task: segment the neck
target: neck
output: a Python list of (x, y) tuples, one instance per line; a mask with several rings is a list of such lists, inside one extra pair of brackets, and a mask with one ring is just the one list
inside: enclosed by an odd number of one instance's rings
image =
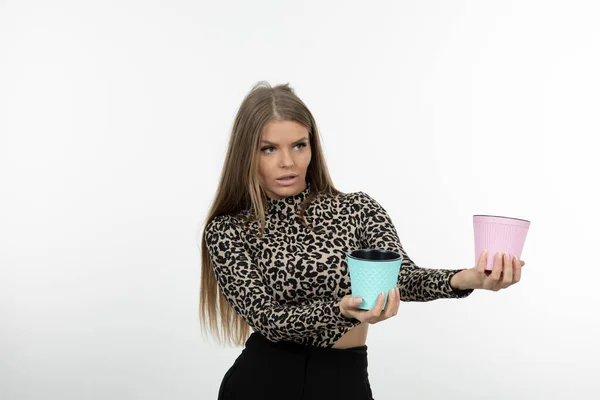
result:
[(278, 213), (295, 213), (299, 208), (302, 203), (308, 196), (311, 190), (311, 186), (309, 182), (307, 182), (305, 188), (299, 192), (292, 195), (286, 196), (278, 199), (274, 199), (267, 196), (268, 214)]

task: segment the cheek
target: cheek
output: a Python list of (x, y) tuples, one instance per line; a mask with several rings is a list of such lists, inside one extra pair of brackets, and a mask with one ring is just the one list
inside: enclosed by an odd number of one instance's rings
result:
[(310, 152), (306, 152), (306, 154), (304, 158), (304, 168), (307, 168), (310, 163), (311, 159), (311, 154)]
[(262, 157), (259, 160), (258, 168), (259, 172), (260, 175), (264, 177), (268, 177), (271, 167), (269, 162), (266, 158)]

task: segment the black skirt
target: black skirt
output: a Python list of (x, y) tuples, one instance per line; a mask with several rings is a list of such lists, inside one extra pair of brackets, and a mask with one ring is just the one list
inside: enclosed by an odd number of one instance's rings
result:
[(253, 332), (247, 340), (244, 349), (224, 376), (219, 389), (218, 400), (256, 399), (267, 400), (331, 400), (335, 399), (354, 400), (373, 400), (368, 376), (367, 345), (345, 349), (328, 348), (305, 346), (290, 342), (271, 342), (258, 332)]

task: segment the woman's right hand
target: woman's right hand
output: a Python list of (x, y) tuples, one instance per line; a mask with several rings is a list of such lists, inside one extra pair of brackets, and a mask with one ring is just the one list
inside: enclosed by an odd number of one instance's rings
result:
[(340, 300), (339, 305), (342, 315), (348, 319), (353, 318), (365, 323), (375, 324), (394, 316), (397, 314), (400, 302), (399, 290), (397, 287), (389, 292), (388, 299), (385, 309), (382, 310), (385, 301), (385, 297), (383, 292), (379, 295), (378, 299), (374, 307), (370, 310), (365, 310), (359, 309), (356, 307), (362, 303), (362, 298), (349, 295), (345, 296)]

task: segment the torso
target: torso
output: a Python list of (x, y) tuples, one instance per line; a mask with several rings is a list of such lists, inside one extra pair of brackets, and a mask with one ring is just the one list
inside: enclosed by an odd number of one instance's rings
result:
[[(404, 301), (429, 301), (441, 298), (465, 298), (471, 291), (457, 293), (449, 286), (449, 279), (457, 270), (423, 269), (414, 264), (403, 250), (391, 219), (383, 207), (364, 192), (345, 193), (335, 196), (319, 195), (306, 210), (307, 227), (302, 224), (298, 216), (299, 206), (309, 193), (308, 188), (302, 193), (279, 200), (269, 199), (264, 236), (258, 235), (259, 222), (255, 221), (248, 226), (244, 223), (252, 212), (245, 210), (236, 215), (223, 215), (216, 218), (207, 226), (207, 243), (221, 291), (236, 308), (238, 314), (244, 313), (261, 332), (272, 341), (289, 340), (305, 345), (340, 348), (358, 347), (366, 344), (368, 324), (361, 324), (356, 320), (344, 319), (339, 310), (339, 300), (352, 293), (347, 264), (347, 254), (352, 250), (360, 248), (375, 248), (395, 251), (403, 256), (402, 271), (398, 279)], [(258, 308), (265, 303), (277, 304), (263, 315)], [(265, 315), (275, 319), (266, 321)]]
[[(294, 305), (321, 299), (339, 299), (351, 293), (351, 289), (347, 265), (347, 253), (363, 246), (358, 235), (356, 209), (352, 209), (355, 192), (332, 198), (315, 200), (307, 210), (306, 219), (313, 230), (309, 232), (295, 215), (296, 206), (284, 207), (279, 212), (268, 215), (263, 238), (258, 237), (258, 222), (253, 222), (246, 237), (248, 246), (251, 251), (257, 266), (262, 272), (265, 283), (272, 291), (273, 298), (281, 305)], [(332, 347), (351, 347), (364, 345), (367, 333), (366, 327), (357, 326), (346, 332)], [(340, 331), (333, 327), (320, 337), (306, 338), (304, 344), (322, 346)], [(249, 216), (246, 212), (240, 216)]]
[(354, 347), (362, 346), (366, 344), (367, 337), (369, 324), (367, 323), (361, 323), (361, 324), (353, 328), (348, 332), (341, 337), (332, 347), (335, 348), (344, 349)]

